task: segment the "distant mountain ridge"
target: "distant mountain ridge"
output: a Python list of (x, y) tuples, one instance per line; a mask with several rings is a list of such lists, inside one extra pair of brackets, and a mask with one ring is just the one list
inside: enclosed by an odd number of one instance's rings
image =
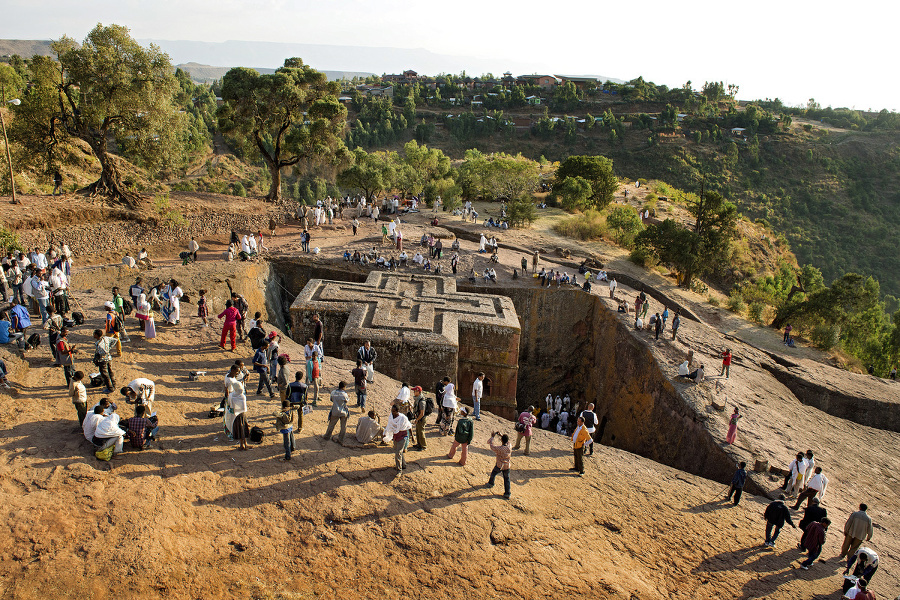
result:
[[(552, 66), (509, 60), (438, 54), (422, 48), (413, 49), (384, 47), (370, 47), (293, 43), (241, 41), (209, 42), (182, 40), (138, 39), (143, 46), (153, 43), (169, 55), (173, 63), (189, 71), (194, 78), (203, 81), (219, 78), (232, 66), (251, 66), (261, 72), (270, 72), (282, 65), (286, 58), (299, 57), (307, 64), (328, 74), (330, 79), (388, 73), (399, 73), (409, 69), (428, 75), (467, 73), (473, 77), (492, 72), (497, 77), (507, 70), (517, 75), (537, 73), (554, 73)], [(0, 40), (0, 56), (16, 54), (28, 58), (35, 54), (50, 55), (50, 40)], [(621, 79), (598, 75), (598, 80), (622, 83)], [(224, 69), (220, 75), (218, 69)]]

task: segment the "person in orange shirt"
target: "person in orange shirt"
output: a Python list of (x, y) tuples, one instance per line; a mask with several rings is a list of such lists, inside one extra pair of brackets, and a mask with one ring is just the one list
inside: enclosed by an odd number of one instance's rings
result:
[(583, 454), (585, 444), (591, 439), (590, 435), (585, 426), (583, 417), (577, 417), (577, 425), (572, 437), (574, 453), (574, 460), (575, 466), (569, 470), (576, 471), (579, 476), (583, 476), (584, 472)]

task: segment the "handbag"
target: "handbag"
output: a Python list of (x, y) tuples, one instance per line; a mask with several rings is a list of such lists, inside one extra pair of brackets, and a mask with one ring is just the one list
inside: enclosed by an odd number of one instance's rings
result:
[(524, 423), (518, 422), (520, 423), (516, 423), (514, 430), (521, 433), (523, 433), (526, 431), (526, 427)]

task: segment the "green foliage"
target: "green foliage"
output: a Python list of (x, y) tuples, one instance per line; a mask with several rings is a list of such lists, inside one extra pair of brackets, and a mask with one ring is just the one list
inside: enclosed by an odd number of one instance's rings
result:
[(461, 187), (463, 196), (470, 199), (480, 197), (490, 200), (519, 198), (534, 191), (540, 180), (540, 165), (535, 161), (525, 158), (520, 154), (515, 156), (502, 153), (497, 153), (486, 155), (475, 149), (465, 151), (465, 160), (458, 170), (457, 181)]
[(132, 207), (137, 205), (138, 197), (128, 190), (121, 179), (116, 161), (111, 156), (107, 143), (113, 138), (131, 154), (144, 159), (147, 165), (159, 168), (173, 163), (176, 152), (177, 137), (184, 124), (176, 113), (173, 100), (178, 84), (168, 57), (155, 46), (144, 48), (131, 38), (127, 28), (117, 25), (107, 26), (97, 25), (79, 46), (72, 38), (64, 37), (51, 45), (59, 64), (49, 59), (36, 60), (34, 85), (15, 112), (23, 116), (23, 127), (14, 131), (16, 140), (33, 155), (47, 156), (52, 165), (54, 148), (75, 138), (86, 143), (101, 165), (101, 178), (90, 187), (92, 192), (101, 193)]
[(607, 225), (615, 232), (615, 237), (616, 243), (625, 247), (631, 247), (634, 241), (635, 236), (643, 229), (643, 225), (639, 216), (634, 208), (629, 206), (615, 206), (608, 214), (606, 220)]
[(308, 163), (318, 162), (337, 166), (350, 160), (342, 141), (347, 109), (336, 99), (341, 89), (337, 82), (329, 82), (324, 74), (306, 65), (298, 58), (290, 58), (273, 74), (261, 75), (253, 69), (233, 68), (226, 73), (222, 83), (222, 97), (225, 103), (218, 111), (219, 124), (223, 132), (235, 135), (248, 153), (263, 159), (271, 178), (270, 188), (266, 196), (267, 200), (277, 201), (281, 199), (281, 170), (302, 162)]
[(232, 187), (232, 195), (239, 197), (246, 197), (247, 195), (246, 190), (244, 186), (241, 182), (235, 182)]
[(509, 222), (512, 227), (529, 227), (538, 219), (537, 209), (534, 201), (531, 197), (526, 195), (512, 200), (507, 203), (507, 211)]
[(568, 218), (554, 225), (554, 230), (564, 236), (582, 240), (594, 240), (601, 239), (606, 234), (608, 229), (605, 218), (601, 212), (593, 209), (589, 209), (583, 214)]
[(728, 310), (737, 314), (742, 314), (746, 307), (742, 294), (736, 290), (731, 292), (726, 303)]
[(0, 249), (5, 249), (8, 251), (24, 251), (25, 249), (20, 243), (17, 235), (0, 224)]
[(176, 226), (186, 226), (188, 223), (187, 219), (179, 212), (171, 208), (169, 194), (160, 194), (155, 196), (153, 201), (155, 210), (161, 221), (166, 224)]
[(685, 197), (688, 201), (688, 209), (695, 219), (695, 225), (691, 230), (682, 227), (670, 219), (649, 226), (636, 237), (636, 246), (651, 252), (664, 264), (675, 269), (682, 274), (682, 285), (689, 287), (695, 274), (704, 274), (726, 264), (732, 239), (735, 233), (736, 208), (716, 192), (710, 192), (701, 197)]
[(714, 295), (709, 295), (707, 299), (707, 302), (712, 306), (716, 307), (720, 306), (720, 302), (717, 297), (713, 296)]
[(611, 160), (602, 156), (574, 155), (565, 159), (560, 165), (556, 173), (554, 187), (564, 182), (567, 177), (580, 177), (587, 181), (590, 185), (592, 193), (586, 204), (591, 208), (604, 209), (612, 200), (615, 192), (618, 188), (618, 180), (613, 171), (613, 164)]
[(395, 152), (378, 152), (368, 153), (361, 148), (357, 148), (352, 151), (353, 160), (352, 165), (338, 174), (338, 183), (345, 188), (362, 191), (366, 198), (371, 199), (377, 196), (381, 192), (392, 188), (397, 177), (397, 170), (399, 166), (399, 158)]
[(751, 301), (747, 306), (747, 315), (750, 320), (758, 324), (763, 324), (763, 312), (765, 308), (765, 304), (759, 301)]
[(586, 209), (591, 206), (590, 200), (593, 193), (590, 183), (585, 178), (578, 176), (573, 177), (567, 177), (559, 183), (554, 186), (552, 195), (559, 199), (559, 204), (566, 210), (570, 212)]

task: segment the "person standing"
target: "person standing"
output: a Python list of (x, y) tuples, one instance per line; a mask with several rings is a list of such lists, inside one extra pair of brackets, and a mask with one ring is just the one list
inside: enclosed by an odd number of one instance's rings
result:
[(365, 410), (367, 397), (366, 372), (363, 368), (363, 364), (361, 360), (357, 359), (355, 368), (350, 371), (354, 378), (354, 383), (357, 400), (357, 407)]
[(736, 439), (737, 426), (739, 419), (743, 416), (739, 414), (739, 408), (735, 406), (734, 411), (729, 420), (729, 426), (728, 430), (726, 434), (726, 443), (730, 444), (734, 444)]
[(374, 373), (375, 375), (374, 363), (377, 358), (377, 352), (371, 345), (370, 341), (366, 340), (363, 345), (358, 349), (357, 358), (362, 362), (362, 367), (366, 372), (366, 380), (370, 383), (374, 383)]
[(105, 392), (111, 394), (116, 385), (115, 377), (111, 368), (111, 362), (112, 358), (110, 350), (114, 339), (104, 335), (103, 330), (95, 329), (93, 335), (95, 342), (95, 350), (94, 363), (98, 366), (101, 378), (106, 387)]
[(804, 534), (803, 548), (808, 551), (808, 556), (800, 565), (801, 570), (808, 570), (810, 567), (820, 555), (826, 538), (826, 533), (831, 521), (827, 517), (818, 522), (814, 522), (809, 524)]
[(655, 315), (654, 329), (655, 331), (655, 340), (658, 340), (661, 332), (662, 332), (662, 319), (658, 311)]
[(727, 498), (729, 502), (734, 496), (733, 504), (737, 506), (741, 498), (747, 475), (746, 470), (746, 462), (740, 462), (738, 468), (734, 474), (731, 482), (731, 486)]
[(815, 467), (814, 473), (807, 483), (805, 489), (799, 494), (795, 503), (792, 509), (797, 511), (804, 499), (808, 499), (807, 508), (811, 505), (812, 500), (818, 495), (819, 499), (824, 498), (824, 494), (827, 488), (828, 480), (822, 473), (822, 467)]
[(245, 377), (241, 375), (241, 365), (235, 364), (230, 367), (229, 375), (225, 378), (225, 385), (228, 407), (225, 417), (226, 429), (231, 438), (239, 441), (239, 450), (248, 450), (246, 440), (249, 434), (249, 429), (246, 417), (247, 407), (247, 401), (243, 382)]
[(681, 322), (680, 315), (678, 312), (676, 312), (673, 319), (672, 328), (672, 341), (676, 340), (678, 330)]
[(188, 245), (188, 251), (192, 259), (195, 263), (197, 260), (197, 254), (199, 250), (199, 243), (194, 239), (196, 238), (192, 237)]
[(537, 250), (533, 253), (532, 258), (532, 274), (536, 273), (536, 271), (539, 261), (540, 256), (538, 250)]
[(859, 510), (851, 514), (846, 523), (844, 529), (844, 540), (842, 544), (839, 559), (854, 554), (863, 542), (871, 540), (874, 531), (871, 518), (867, 513), (867, 505), (863, 503), (859, 505)]
[[(489, 446), (495, 454), (496, 458), (495, 465), (490, 475), (489, 480), (485, 487), (490, 489), (494, 486), (496, 475), (502, 474), (504, 481), (504, 498), (510, 498), (511, 493), (510, 486), (510, 469), (511, 455), (512, 451), (509, 444), (509, 439), (508, 435), (497, 432), (493, 432), (488, 441)], [(499, 436), (500, 440), (500, 445), (494, 445), (494, 439)]]
[(441, 422), (441, 435), (450, 435), (452, 432), (452, 428), (458, 406), (457, 402), (457, 398), (455, 394), (455, 387), (448, 376), (445, 376), (442, 381), (443, 385), (442, 405), (442, 412), (443, 418)]
[(318, 345), (317, 347), (312, 338), (308, 338), (307, 343), (304, 347), (304, 351), (306, 362), (307, 378), (308, 386), (313, 386), (313, 399), (311, 403), (314, 407), (317, 404), (319, 393), (319, 379), (321, 375), (320, 362), (321, 359)]
[(171, 310), (169, 314), (168, 325), (176, 325), (180, 323), (180, 300), (183, 295), (183, 291), (179, 284), (176, 280), (172, 279), (169, 284), (170, 286), (170, 304)]
[(281, 404), (281, 410), (274, 412), (275, 421), (275, 425), (282, 435), (285, 454), (283, 461), (291, 461), (292, 451), (296, 450), (295, 441), (293, 430), (293, 418), (291, 406), (289, 400), (283, 400)]
[(785, 496), (781, 493), (778, 499), (770, 503), (765, 510), (764, 517), (766, 521), (765, 540), (764, 545), (770, 548), (774, 548), (777, 539), (782, 528), (786, 522), (796, 529), (796, 527), (792, 521), (790, 512), (784, 503)]
[(791, 338), (792, 326), (789, 322), (785, 327), (784, 330), (783, 344), (787, 344)]
[(527, 274), (527, 267), (528, 263), (527, 259), (524, 255), (521, 260), (521, 264), (522, 270), (523, 275)]
[(351, 222), (352, 232), (353, 236), (356, 236), (359, 225), (359, 221), (355, 216)]
[(226, 309), (218, 315), (219, 319), (225, 318), (223, 325), (220, 342), (220, 348), (225, 349), (226, 337), (230, 335), (232, 353), (236, 348), (236, 344), (237, 324), (240, 318), (240, 314), (237, 308), (234, 307), (232, 300), (226, 300)]
[(483, 381), (485, 377), (485, 372), (478, 372), (473, 383), (472, 395), (473, 403), (474, 420), (479, 421), (481, 420), (480, 415), (480, 406), (483, 393)]
[(53, 174), (54, 188), (52, 194), (55, 197), (57, 194), (62, 195), (63, 191), (62, 190), (63, 178), (61, 174), (58, 170), (55, 170)]
[(313, 322), (313, 340), (318, 347), (320, 358), (320, 362), (322, 362), (322, 358), (324, 354), (324, 325), (318, 313), (317, 313), (312, 316)]
[(422, 393), (423, 389), (419, 386), (415, 386), (412, 390), (413, 394), (413, 400), (415, 412), (415, 420), (416, 442), (412, 449), (419, 451), (426, 450), (427, 446), (424, 430), (428, 402)]
[(530, 445), (532, 434), (532, 429), (537, 420), (533, 413), (535, 407), (529, 406), (527, 410), (522, 412), (518, 417), (516, 429), (517, 435), (517, 440), (513, 450), (519, 450), (523, 436), (525, 439), (525, 448), (524, 455), (530, 455)]
[(259, 379), (257, 395), (261, 395), (263, 386), (267, 388), (270, 397), (274, 397), (275, 395), (272, 389), (270, 379), (270, 363), (267, 354), (269, 343), (267, 340), (263, 340), (253, 356), (253, 368), (259, 375)]
[(76, 371), (73, 376), (69, 389), (69, 394), (76, 410), (79, 423), (81, 427), (87, 414), (87, 392), (83, 381), (85, 374), (81, 371)]
[(587, 430), (590, 435), (590, 438), (588, 442), (589, 446), (589, 451), (586, 456), (593, 456), (593, 446), (594, 442), (593, 437), (596, 430), (597, 416), (594, 410), (595, 405), (593, 403), (589, 403), (586, 409), (580, 415), (583, 419)]
[(462, 467), (466, 464), (468, 452), (468, 447), (474, 437), (474, 423), (472, 419), (468, 417), (468, 411), (463, 407), (460, 411), (460, 418), (457, 422), (456, 426), (454, 439), (447, 457), (449, 460), (453, 460), (458, 447), (461, 447), (461, 457), (459, 463)]
[(583, 459), (584, 445), (589, 440), (590, 436), (584, 424), (584, 418), (578, 417), (576, 427), (572, 437), (574, 458), (574, 467), (569, 470), (575, 471), (580, 476), (584, 476), (584, 466)]
[(805, 531), (806, 526), (810, 523), (815, 521), (819, 521), (823, 518), (827, 517), (827, 510), (820, 505), (819, 499), (814, 497), (810, 500), (810, 504), (805, 508), (803, 517), (799, 522), (798, 526), (801, 531)]
[(405, 452), (407, 448), (409, 440), (409, 433), (411, 429), (411, 425), (406, 415), (401, 413), (398, 406), (396, 404), (391, 407), (391, 415), (385, 428), (384, 437), (385, 442), (391, 441), (393, 445), (395, 460), (395, 466), (398, 472), (402, 472), (406, 467)]
[(70, 387), (73, 376), (74, 363), (73, 356), (77, 346), (68, 344), (68, 328), (63, 327), (60, 331), (59, 336), (55, 345), (55, 351), (58, 363), (62, 364), (67, 387)]
[(731, 349), (727, 348), (724, 352), (721, 353), (722, 361), (722, 369), (720, 373), (720, 377), (724, 375), (727, 380), (730, 375), (730, 368), (732, 361), (732, 356)]
[(329, 415), (329, 425), (323, 437), (324, 440), (333, 439), (332, 435), (335, 426), (340, 420), (341, 428), (340, 433), (337, 437), (337, 442), (343, 444), (346, 431), (346, 425), (349, 414), (348, 403), (349, 399), (345, 391), (346, 382), (340, 381), (337, 389), (332, 391), (330, 398), (332, 402), (332, 406)]

